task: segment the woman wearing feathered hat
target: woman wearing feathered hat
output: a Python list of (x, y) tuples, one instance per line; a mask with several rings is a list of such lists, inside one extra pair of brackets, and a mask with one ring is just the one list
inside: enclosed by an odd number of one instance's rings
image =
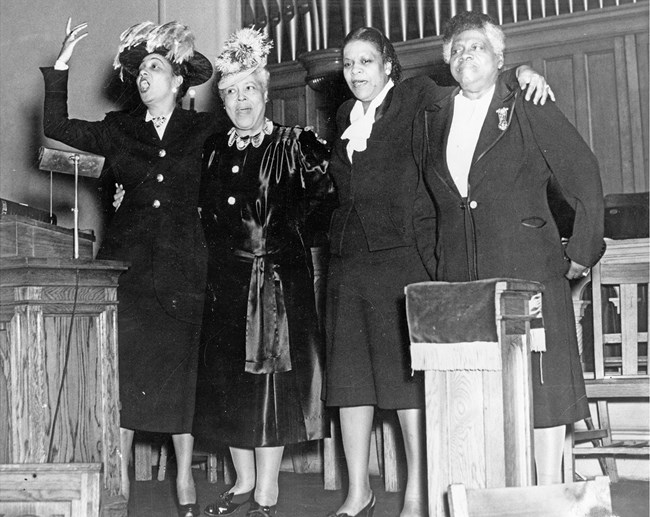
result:
[(54, 68), (42, 68), (45, 81), (44, 135), (80, 149), (106, 156), (109, 174), (127, 191), (120, 207), (113, 216), (98, 254), (98, 258), (128, 261), (131, 267), (120, 276), (118, 292), (119, 306), (118, 323), (121, 418), (122, 490), (128, 499), (128, 459), (135, 430), (172, 434), (178, 466), (177, 489), (180, 517), (190, 517), (200, 515), (191, 470), (193, 442), (192, 432), (199, 338), (204, 296), (207, 259), (202, 229), (197, 210), (203, 143), (215, 130), (215, 115), (182, 110), (177, 103), (190, 86), (203, 83), (212, 76), (210, 61), (194, 50), (194, 36), (186, 26), (173, 22), (162, 25), (146, 22), (135, 25), (123, 32), (115, 64), (122, 78), (129, 77), (137, 89), (142, 103), (132, 111), (111, 112), (101, 121), (92, 122), (67, 118), (67, 64), (77, 43), (87, 36), (85, 22), (71, 29), (68, 21), (65, 40)]
[(199, 368), (194, 433), (200, 448), (211, 450), (220, 445), (229, 446), (237, 475), (236, 483), (204, 510), (210, 516), (232, 514), (248, 503), (248, 516), (267, 517), (275, 515), (278, 496), (278, 477), (284, 445), (323, 438), (326, 430), (323, 405), (320, 399), (322, 372), (322, 342), (315, 308), (310, 247), (318, 230), (325, 231), (329, 220), (328, 209), (335, 200), (333, 185), (326, 169), (329, 152), (312, 131), (296, 127), (278, 126), (264, 116), (270, 74), (265, 67), (270, 45), (261, 32), (248, 28), (237, 31), (227, 42), (217, 61), (219, 94), (233, 126), (228, 134), (217, 135), (206, 143), (206, 183), (202, 188), (202, 215), (209, 254), (208, 285)]

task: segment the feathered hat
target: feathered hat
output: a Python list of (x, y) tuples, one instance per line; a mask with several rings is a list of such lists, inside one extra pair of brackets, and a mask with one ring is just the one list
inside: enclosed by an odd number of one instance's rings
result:
[(216, 59), (215, 67), (220, 74), (218, 85), (219, 89), (227, 88), (253, 73), (257, 70), (266, 66), (267, 62), (267, 57), (272, 47), (272, 42), (268, 41), (263, 32), (250, 28), (244, 28), (234, 32), (225, 43), (223, 51)]
[(174, 21), (160, 25), (147, 21), (131, 26), (120, 35), (120, 44), (114, 60), (114, 68), (120, 70), (120, 76), (123, 80), (123, 71), (133, 76), (137, 76), (140, 64), (145, 57), (153, 52), (161, 55), (171, 62), (182, 65), (182, 74), (187, 85), (192, 86), (201, 84), (209, 80), (212, 75), (213, 69), (209, 60), (194, 49), (195, 38), (189, 27)]

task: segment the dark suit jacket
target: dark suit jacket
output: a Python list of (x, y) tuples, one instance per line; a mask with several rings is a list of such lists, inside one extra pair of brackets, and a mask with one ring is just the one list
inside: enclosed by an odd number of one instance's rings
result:
[[(415, 125), (421, 129), (414, 134), (414, 147), (419, 149), (417, 160), (425, 173), (425, 181), (437, 205), (438, 229), (437, 235), (438, 279), (446, 281), (460, 281), (505, 276), (541, 281), (562, 278), (568, 268), (558, 230), (547, 202), (547, 186), (552, 178), (560, 187), (565, 197), (576, 212), (572, 235), (566, 251), (567, 256), (584, 266), (592, 266), (599, 258), (602, 249), (603, 227), (603, 195), (596, 158), (576, 130), (551, 101), (542, 106), (525, 101), (516, 88), (508, 87), (503, 80), (499, 80), (475, 150), (468, 179), (469, 189), (467, 200), (461, 197), (450, 175), (446, 161), (446, 147), (452, 117), (455, 92), (419, 113)], [(498, 109), (506, 109), (507, 129), (499, 129)]]
[(197, 210), (200, 181), (202, 149), (206, 138), (216, 130), (216, 120), (213, 114), (192, 112), (176, 108), (172, 114), (161, 141), (151, 122), (145, 122), (145, 108), (141, 106), (132, 112), (110, 112), (102, 121), (92, 122), (67, 118), (67, 72), (43, 67), (45, 84), (44, 127), (45, 135), (81, 150), (104, 156), (115, 181), (123, 184), (126, 194), (121, 206), (111, 219), (97, 258), (129, 261), (132, 267), (120, 277), (120, 289), (135, 293), (152, 278), (157, 298), (168, 313), (177, 318), (199, 323), (201, 318), (207, 259), (203, 234)]
[[(445, 95), (449, 89), (440, 87), (427, 77), (417, 77), (400, 82), (391, 90), (378, 110), (366, 151), (354, 154), (352, 164), (347, 156), (346, 147), (348, 141), (337, 138), (333, 148), (329, 169), (338, 189), (339, 205), (332, 217), (329, 235), (332, 253), (341, 254), (347, 221), (353, 209), (357, 212), (362, 224), (369, 250), (374, 251), (429, 243), (423, 236), (435, 231), (435, 218), (433, 205), (426, 191), (418, 191), (418, 172), (411, 148), (413, 119), (419, 108)], [(349, 125), (349, 116), (355, 100), (351, 99), (341, 106), (337, 114), (337, 124), (340, 135)], [(433, 245), (419, 250), (425, 264), (434, 260)], [(423, 238), (415, 240), (416, 233), (422, 234)]]

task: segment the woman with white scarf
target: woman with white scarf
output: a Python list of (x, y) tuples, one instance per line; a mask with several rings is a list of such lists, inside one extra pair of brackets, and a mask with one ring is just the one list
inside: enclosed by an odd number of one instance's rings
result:
[[(418, 249), (416, 242), (432, 243), (433, 239), (415, 237), (436, 234), (434, 205), (428, 195), (417, 197), (418, 170), (411, 151), (412, 124), (417, 111), (427, 103), (444, 96), (451, 89), (437, 86), (430, 78), (417, 77), (400, 82), (400, 65), (391, 42), (377, 29), (365, 27), (349, 33), (343, 44), (344, 77), (354, 97), (339, 108), (336, 121), (341, 135), (335, 142), (329, 167), (339, 192), (339, 206), (334, 212), (330, 227), (331, 256), (327, 286), (326, 405), (339, 408), (343, 443), (348, 469), (349, 488), (346, 500), (330, 517), (372, 516), (376, 501), (370, 487), (368, 469), (371, 432), (375, 407), (397, 411), (404, 439), (408, 478), (401, 517), (426, 515), (426, 480), (423, 432), (424, 416), (424, 396), (421, 376), (411, 374), (403, 292), (405, 285), (430, 279), (427, 269), (435, 263), (433, 247)], [(517, 69), (521, 88), (531, 85), (525, 96), (535, 102), (545, 100), (545, 80), (534, 72)], [(508, 80), (516, 85), (515, 73), (511, 70)]]

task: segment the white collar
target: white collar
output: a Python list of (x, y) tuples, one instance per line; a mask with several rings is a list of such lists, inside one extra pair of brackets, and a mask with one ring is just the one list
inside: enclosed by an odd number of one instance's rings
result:
[(361, 152), (366, 151), (367, 145), (367, 140), (371, 134), (375, 119), (376, 110), (382, 103), (390, 90), (395, 85), (391, 78), (382, 90), (371, 102), (364, 114), (362, 101), (358, 100), (356, 101), (350, 113), (350, 125), (346, 129), (341, 136), (342, 140), (349, 140), (346, 148), (348, 156), (351, 162), (354, 151)]

